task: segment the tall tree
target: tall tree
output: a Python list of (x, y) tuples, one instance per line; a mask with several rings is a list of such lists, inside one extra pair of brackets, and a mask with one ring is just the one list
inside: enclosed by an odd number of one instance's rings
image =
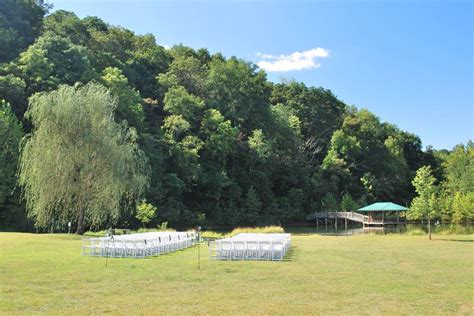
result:
[(451, 221), (456, 224), (466, 221), (472, 221), (474, 218), (474, 144), (468, 141), (467, 145), (457, 145), (447, 157), (444, 163), (445, 176), (446, 180), (442, 183), (443, 193), (446, 200), (450, 200), (445, 203), (445, 212), (451, 214)]
[(4, 76), (0, 76), (0, 99), (3, 99), (8, 102), (11, 106), (13, 111), (20, 120), (27, 108), (27, 99), (25, 94), (26, 84), (22, 79), (11, 74)]
[(0, 181), (0, 227), (6, 228), (7, 224), (12, 224), (11, 221), (15, 218), (14, 214), (11, 214), (11, 208), (7, 205), (13, 202), (11, 198), (17, 181), (16, 175), (19, 153), (19, 146), (20, 140), (23, 135), (21, 124), (13, 113), (8, 103), (3, 100), (0, 100)]
[(25, 52), (21, 53), (17, 64), (27, 85), (27, 93), (30, 94), (41, 91), (49, 91), (55, 89), (61, 84), (73, 84), (77, 82), (86, 82), (98, 77), (97, 73), (92, 69), (87, 55), (87, 51), (83, 46), (79, 46), (70, 42), (70, 40), (51, 33), (46, 33), (39, 38), (35, 43), (28, 48)]
[(55, 34), (63, 38), (68, 38), (73, 44), (85, 46), (88, 40), (89, 35), (86, 24), (79, 19), (75, 13), (68, 11), (62, 10), (58, 10), (47, 16), (44, 20), (44, 28), (46, 32), (50, 32)]
[(460, 145), (456, 146), (448, 157), (445, 163), (447, 185), (452, 192), (459, 192), (463, 193), (474, 192), (474, 143), (470, 142), (466, 145)]
[(114, 223), (119, 219), (125, 207), (134, 205), (144, 193), (148, 184), (148, 168), (146, 156), (138, 147), (136, 141), (136, 131), (114, 121), (114, 112), (118, 104), (106, 88), (94, 82), (83, 86), (61, 86), (56, 90), (49, 93), (37, 94), (30, 99), (30, 105), (26, 115), (32, 121), (34, 128), (22, 150), (20, 168), (20, 183), (23, 187), (29, 215), (34, 219), (37, 227), (55, 229), (69, 221), (73, 222), (77, 227), (77, 233), (82, 234), (86, 227), (97, 227), (105, 222)]
[(0, 0), (0, 63), (9, 61), (15, 58), (20, 52), (33, 43), (35, 39), (39, 36), (43, 23), (43, 18), (48, 12), (51, 6), (42, 0)]
[(427, 219), (428, 225), (429, 238), (431, 241), (431, 222), (434, 217), (438, 215), (438, 210), (436, 194), (434, 185), (436, 180), (432, 173), (430, 166), (424, 166), (418, 170), (415, 177), (412, 182), (418, 195), (413, 200), (410, 207), (410, 210), (407, 214), (408, 218), (413, 219)]
[(333, 132), (341, 126), (346, 107), (344, 103), (336, 98), (329, 90), (323, 88), (307, 87), (304, 83), (300, 83), (295, 81), (291, 81), (275, 85), (272, 90), (271, 99), (272, 104), (283, 104), (293, 109), (295, 113), (301, 121), (301, 130), (304, 137), (304, 144), (301, 148), (308, 158), (311, 163), (316, 165), (321, 163), (326, 153)]
[(259, 214), (261, 210), (262, 204), (260, 200), (256, 191), (253, 186), (250, 186), (245, 197), (244, 206), (244, 210), (241, 221), (248, 225), (256, 225), (259, 219)]
[(207, 88), (207, 104), (219, 110), (225, 118), (231, 120), (233, 126), (238, 127), (244, 134), (249, 135), (253, 129), (261, 128), (269, 124), (271, 114), (268, 101), (270, 93), (270, 88), (266, 80), (266, 74), (262, 71), (257, 71), (256, 66), (241, 60), (234, 58), (224, 61), (215, 58), (211, 63), (208, 77)]
[(128, 79), (123, 75), (121, 70), (117, 68), (108, 67), (103, 71), (103, 75), (101, 78), (105, 86), (109, 88), (112, 94), (118, 98), (118, 105), (116, 111), (116, 117), (117, 121), (126, 120), (133, 127), (140, 131), (144, 130), (144, 112), (141, 98), (139, 93), (128, 85)]
[(207, 77), (207, 67), (200, 62), (196, 57), (177, 56), (170, 65), (168, 72), (165, 73), (158, 76), (159, 83), (161, 84), (163, 90), (166, 90), (171, 87), (177, 85), (182, 85), (190, 93), (200, 96), (205, 96), (205, 88)]

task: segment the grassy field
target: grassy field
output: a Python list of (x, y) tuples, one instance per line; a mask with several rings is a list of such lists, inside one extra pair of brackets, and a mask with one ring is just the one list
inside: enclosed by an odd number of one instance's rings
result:
[(282, 315), (307, 314), (447, 314), (474, 315), (474, 236), (437, 236), (430, 243), (425, 236), (377, 235), (363, 235), (347, 237), (304, 235), (294, 236), (292, 249), (284, 262), (220, 262), (208, 260), (207, 245), (201, 245), (203, 257), (201, 270), (197, 270), (197, 247), (191, 248), (175, 253), (147, 259), (109, 259), (107, 268), (105, 259), (81, 257), (81, 241), (77, 236), (0, 233), (0, 314), (82, 314), (101, 313), (124, 314), (274, 314)]

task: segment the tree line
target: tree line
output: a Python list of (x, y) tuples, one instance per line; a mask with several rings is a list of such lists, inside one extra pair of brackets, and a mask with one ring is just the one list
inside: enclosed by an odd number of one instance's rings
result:
[(472, 220), (474, 169), (473, 144), (459, 145), (451, 151), (423, 148), (419, 137), (381, 120), (370, 111), (346, 104), (325, 88), (309, 87), (297, 81), (269, 82), (265, 73), (254, 64), (238, 58), (180, 45), (167, 49), (157, 44), (153, 34), (138, 35), (124, 28), (110, 25), (96, 17), (79, 18), (72, 12), (60, 10), (50, 14), (51, 6), (42, 0), (0, 0), (0, 170), (0, 226), (4, 229), (31, 229), (33, 224), (41, 231), (63, 231), (68, 221), (80, 232), (112, 225), (138, 227), (137, 206), (141, 203), (157, 210), (147, 220), (151, 226), (167, 221), (173, 227), (183, 228), (195, 225), (226, 226), (300, 223), (311, 212), (329, 210), (350, 210), (373, 201), (391, 201), (408, 206), (415, 196), (421, 196), (413, 180), (418, 169), (428, 166), (435, 186), (443, 220), (458, 222)]

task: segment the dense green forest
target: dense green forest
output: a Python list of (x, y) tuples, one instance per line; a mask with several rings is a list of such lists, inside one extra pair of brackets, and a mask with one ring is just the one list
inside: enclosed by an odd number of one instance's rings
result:
[[(352, 210), (357, 206), (376, 201), (391, 201), (408, 206), (417, 194), (412, 182), (418, 169), (426, 165), (433, 178), (431, 195), (436, 199), (436, 218), (456, 222), (473, 220), (474, 162), (474, 147), (472, 142), (455, 147), (452, 151), (423, 148), (420, 138), (380, 119), (373, 113), (342, 102), (329, 89), (312, 87), (293, 81), (274, 83), (267, 80), (265, 72), (245, 60), (180, 45), (167, 49), (157, 44), (153, 34), (138, 35), (124, 28), (110, 25), (96, 17), (78, 18), (74, 13), (60, 10), (50, 13), (51, 6), (43, 1), (23, 0), (0, 0), (0, 211), (0, 226), (4, 229), (32, 229), (34, 222), (40, 230), (63, 231), (70, 220), (75, 228), (81, 221), (86, 229), (111, 225), (137, 227), (136, 205), (145, 200), (157, 209), (149, 224), (153, 226), (166, 221), (170, 226), (182, 228), (194, 225), (223, 226), (301, 223), (309, 213), (320, 210)], [(73, 174), (69, 170), (69, 161), (75, 164)]]

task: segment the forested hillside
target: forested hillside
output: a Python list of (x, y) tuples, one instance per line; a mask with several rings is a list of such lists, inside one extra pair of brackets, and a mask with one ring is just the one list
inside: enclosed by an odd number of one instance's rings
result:
[[(25, 186), (18, 185), (18, 164), (22, 143), (34, 136), (37, 125), (49, 117), (26, 115), (29, 103), (37, 105), (47, 101), (48, 93), (66, 84), (79, 89), (89, 82), (96, 82), (109, 90), (116, 103), (114, 120), (121, 126), (133, 127), (139, 148), (146, 155), (148, 187), (133, 197), (129, 205), (144, 199), (158, 208), (150, 226), (166, 221), (173, 227), (189, 227), (196, 224), (225, 226), (304, 222), (307, 214), (319, 210), (352, 209), (358, 205), (378, 201), (391, 201), (408, 206), (416, 194), (411, 182), (420, 166), (430, 165), (439, 186), (450, 179), (457, 182), (456, 172), (463, 176), (463, 168), (472, 174), (473, 144), (458, 147), (453, 155), (446, 151), (423, 150), (420, 138), (380, 119), (367, 110), (346, 104), (326, 88), (309, 87), (296, 81), (272, 83), (256, 65), (236, 57), (225, 58), (221, 53), (210, 54), (205, 48), (197, 50), (181, 45), (166, 49), (158, 44), (152, 34), (140, 35), (121, 27), (110, 25), (96, 17), (78, 18), (73, 12), (59, 11), (49, 14), (50, 6), (42, 1), (27, 1), (0, 0), (0, 147), (0, 226), (9, 229), (29, 229), (34, 221), (38, 224), (38, 213), (32, 212), (28, 221), (25, 199), (21, 199)], [(134, 207), (123, 207), (115, 216), (85, 217), (86, 226), (102, 227), (106, 225), (137, 226)], [(55, 202), (49, 216), (55, 220), (40, 222), (39, 229), (64, 230), (66, 221), (78, 222), (77, 214), (67, 211), (67, 201)], [(78, 118), (61, 122), (60, 126), (76, 126)], [(464, 193), (472, 191), (472, 177), (466, 180)], [(451, 206), (446, 206), (445, 218), (451, 218)], [(57, 107), (68, 100), (56, 96)], [(452, 196), (460, 190), (452, 187), (446, 196)], [(47, 163), (44, 167), (47, 174), (55, 166)], [(126, 177), (113, 177), (118, 181), (129, 182)], [(130, 198), (124, 186), (123, 191), (123, 199)], [(88, 132), (83, 129), (76, 129), (76, 135)], [(32, 173), (40, 167), (25, 169)], [(87, 143), (87, 135), (79, 139)], [(58, 216), (62, 211), (69, 216)]]

